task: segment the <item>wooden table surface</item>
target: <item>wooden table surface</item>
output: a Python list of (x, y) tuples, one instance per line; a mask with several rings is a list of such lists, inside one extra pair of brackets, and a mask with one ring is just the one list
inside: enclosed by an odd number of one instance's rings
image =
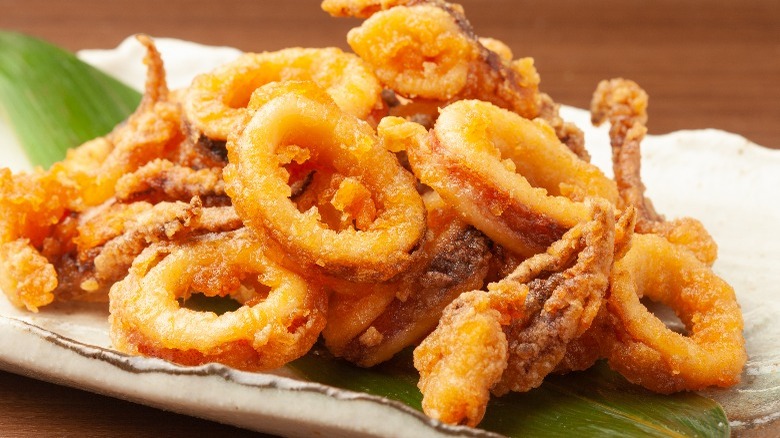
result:
[[(709, 0), (630, 2), (617, 0), (561, 1), (470, 0), (461, 2), (478, 35), (499, 38), (508, 44), (517, 56), (533, 56), (542, 79), (541, 88), (559, 102), (586, 108), (598, 80), (620, 76), (636, 80), (650, 94), (650, 134), (693, 128), (717, 128), (737, 133), (769, 148), (780, 148), (780, 2), (773, 0), (757, 1)], [(41, 37), (71, 50), (113, 47), (130, 34), (141, 32), (154, 36), (183, 38), (206, 44), (234, 46), (248, 51), (274, 50), (290, 46), (320, 47), (333, 44), (346, 49), (345, 32), (360, 23), (356, 20), (331, 18), (319, 9), (319, 1), (223, 0), (144, 0), (126, 1), (76, 0), (57, 2), (42, 0), (0, 0), (0, 29), (20, 31)], [(252, 434), (229, 427), (0, 372), (0, 436), (100, 436), (129, 437), (158, 435), (172, 437), (225, 433), (235, 436)]]

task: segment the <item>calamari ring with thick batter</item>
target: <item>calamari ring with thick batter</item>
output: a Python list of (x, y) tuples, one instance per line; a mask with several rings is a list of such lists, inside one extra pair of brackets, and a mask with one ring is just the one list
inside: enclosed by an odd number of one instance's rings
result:
[[(413, 120), (428, 125), (425, 119), (435, 120), (435, 114), (424, 107), (435, 101), (440, 107), (459, 99), (476, 99), (486, 101), (511, 110), (527, 118), (543, 118), (554, 128), (559, 139), (585, 161), (589, 161), (582, 131), (573, 124), (565, 121), (559, 116), (559, 106), (547, 94), (538, 92), (539, 76), (530, 57), (514, 59), (511, 49), (499, 40), (477, 36), (460, 5), (439, 0), (326, 0), (321, 4), (324, 10), (335, 16), (351, 16), (367, 18), (378, 12), (384, 11), (349, 33), (348, 40), (354, 51), (373, 66), (380, 79), (394, 91), (413, 100), (410, 107), (399, 104), (394, 115), (414, 115)], [(422, 100), (423, 108), (415, 104)]]
[(366, 118), (375, 108), (380, 100), (381, 86), (371, 70), (359, 57), (336, 48), (289, 48), (274, 52), (250, 53), (244, 54), (234, 61), (218, 68), (211, 72), (197, 76), (188, 90), (184, 100), (184, 109), (188, 121), (212, 140), (226, 140), (236, 124), (243, 122), (247, 111), (246, 106), (254, 90), (265, 84), (276, 81), (295, 80), (310, 80), (325, 89), (342, 110), (359, 118)]
[[(366, 122), (342, 111), (324, 91), (311, 82), (288, 81), (269, 84), (257, 90), (249, 105), (257, 110), (241, 134), (229, 139), (227, 145), (230, 163), (224, 170), (226, 189), (240, 215), (248, 226), (260, 230), (265, 229), (305, 269), (319, 269), (327, 274), (363, 282), (387, 280), (405, 269), (412, 260), (411, 254), (418, 246), (425, 233), (425, 209), (412, 175), (401, 166), (395, 156), (381, 146), (375, 132)], [(334, 231), (322, 222), (316, 207), (301, 212), (291, 198), (290, 173), (283, 167), (292, 161), (298, 164), (311, 162), (316, 167), (343, 175), (351, 182), (338, 191), (334, 204), (347, 210), (351, 201), (366, 201), (350, 195), (368, 192), (376, 210), (375, 219), (362, 229), (354, 227)]]
[(348, 43), (357, 54), (373, 67), (378, 78), (389, 88), (405, 97), (437, 100), (446, 102), (463, 99), (480, 99), (514, 111), (528, 119), (539, 116), (540, 98), (538, 90), (539, 76), (530, 58), (510, 62), (503, 59), (501, 55), (485, 47), (479, 40), (459, 6), (442, 1), (422, 1), (407, 5), (381, 5), (392, 7), (374, 14), (359, 27), (353, 29), (347, 34)]
[[(738, 382), (746, 357), (742, 332), (743, 320), (733, 289), (692, 253), (683, 247), (669, 242), (661, 236), (635, 234), (630, 249), (623, 258), (615, 262), (611, 278), (611, 292), (607, 302), (610, 319), (615, 331), (615, 340), (608, 348), (607, 355), (610, 366), (632, 381), (656, 392), (667, 393), (684, 390), (699, 390), (711, 386), (728, 387)], [(686, 327), (689, 333), (681, 334), (671, 330), (638, 300), (643, 296), (671, 307)]]
[[(114, 345), (121, 351), (158, 357), (186, 365), (218, 362), (241, 369), (257, 371), (273, 369), (301, 356), (311, 348), (325, 324), (327, 301), (325, 293), (296, 274), (273, 263), (264, 255), (265, 245), (249, 230), (244, 228), (239, 231), (204, 235), (187, 242), (151, 246), (143, 251), (134, 262), (126, 278), (114, 284), (110, 292), (110, 333)], [(227, 296), (241, 290), (243, 304), (239, 309), (219, 315), (213, 312), (192, 310), (181, 306), (177, 299), (190, 297), (194, 290), (209, 296)], [(248, 296), (246, 284), (251, 286)]]
[(430, 5), (398, 6), (375, 14), (359, 27), (351, 30), (347, 37), (350, 45), (360, 57), (372, 65), (378, 78), (390, 88), (404, 96), (434, 99), (445, 101), (454, 97), (467, 85), (470, 64), (476, 62), (477, 54), (470, 40), (463, 37), (462, 30), (446, 10)]
[[(529, 256), (543, 251), (573, 226), (589, 218), (588, 210), (583, 203), (574, 202), (565, 195), (578, 200), (590, 196), (603, 197), (614, 204), (617, 198), (616, 186), (598, 168), (580, 159), (557, 139), (554, 131), (544, 121), (525, 119), (514, 113), (482, 101), (462, 100), (443, 108), (430, 137), (424, 137), (422, 132), (407, 136), (407, 153), (412, 169), (420, 181), (430, 186), (459, 211), (465, 220), (505, 247), (519, 254)], [(385, 117), (379, 129), (399, 123)]]

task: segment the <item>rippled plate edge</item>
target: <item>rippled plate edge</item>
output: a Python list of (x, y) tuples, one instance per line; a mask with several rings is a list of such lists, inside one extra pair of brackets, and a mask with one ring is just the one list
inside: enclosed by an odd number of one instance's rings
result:
[(399, 402), (272, 374), (243, 372), (217, 364), (194, 367), (184, 367), (157, 359), (125, 355), (114, 350), (83, 343), (44, 329), (34, 324), (0, 315), (0, 369), (26, 376), (150, 406), (262, 432), (290, 436), (332, 435), (347, 436), (391, 436), (395, 435), (445, 437), (459, 436), (496, 437), (501, 436), (483, 430), (447, 425), (428, 418), (421, 413)]

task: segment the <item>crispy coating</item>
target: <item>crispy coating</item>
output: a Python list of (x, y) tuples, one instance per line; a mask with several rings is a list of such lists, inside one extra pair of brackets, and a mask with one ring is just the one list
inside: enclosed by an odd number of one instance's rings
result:
[(511, 391), (526, 391), (537, 386), (563, 357), (568, 344), (588, 328), (599, 308), (608, 280), (614, 246), (614, 218), (611, 204), (599, 199), (591, 203), (592, 219), (574, 227), (544, 253), (532, 257), (520, 264), (513, 273), (500, 281), (488, 285), (488, 292), (474, 291), (461, 295), (446, 308), (438, 327), (415, 351), (415, 366), (421, 374), (419, 386), (423, 394), (423, 409), (428, 415), (450, 423), (477, 425), (484, 414), (491, 390), (498, 395)]
[(90, 206), (101, 204), (113, 196), (116, 182), (124, 174), (132, 171), (170, 150), (183, 140), (183, 134), (181, 130), (181, 111), (179, 105), (168, 100), (168, 92), (163, 64), (159, 53), (150, 39), (144, 36), (139, 36), (139, 40), (147, 47), (147, 54), (144, 60), (148, 67), (145, 93), (139, 106), (131, 116), (102, 139), (97, 139), (87, 143), (88, 147), (83, 146), (69, 151), (65, 160), (52, 166), (51, 172), (66, 174), (79, 189), (76, 209), (80, 211)]
[(230, 201), (224, 189), (224, 184), (221, 167), (204, 168), (198, 170), (161, 159), (157, 159), (150, 162), (133, 172), (125, 174), (117, 181), (115, 199), (122, 203), (142, 201), (153, 203), (165, 201), (186, 201), (198, 196), (205, 205), (229, 205)]
[[(539, 386), (546, 375), (552, 371), (565, 354), (568, 344), (589, 328), (601, 305), (603, 296), (606, 290), (613, 259), (615, 224), (611, 205), (602, 201), (592, 204), (592, 219), (581, 227), (576, 227), (548, 249), (546, 254), (553, 257), (555, 263), (550, 263), (532, 277), (527, 276), (538, 269), (533, 266), (533, 259), (525, 262), (511, 275), (492, 286), (488, 285), (488, 290), (516, 287), (520, 284), (527, 284), (530, 289), (525, 301), (524, 317), (520, 317), (504, 328), (509, 344), (509, 357), (507, 369), (493, 389), (494, 394), (500, 395), (510, 391), (523, 392)], [(575, 261), (568, 261), (569, 257), (576, 257)]]
[[(638, 234), (633, 237), (631, 249), (616, 263), (611, 276), (611, 293), (607, 302), (608, 316), (614, 334), (610, 337), (606, 353), (610, 365), (631, 381), (657, 392), (668, 393), (684, 390), (699, 390), (711, 386), (728, 387), (738, 382), (747, 357), (742, 333), (743, 319), (732, 288), (692, 253), (660, 236), (649, 234)], [(686, 327), (687, 333), (681, 334), (671, 330), (639, 301), (641, 296), (671, 307)]]
[(146, 62), (148, 69), (145, 94), (137, 110), (125, 121), (104, 137), (97, 138), (69, 151), (63, 161), (56, 163), (47, 171), (36, 169), (31, 172), (13, 175), (6, 169), (0, 170), (0, 248), (1, 287), (15, 305), (34, 311), (58, 298), (66, 299), (82, 295), (73, 278), (83, 278), (83, 272), (73, 276), (80, 268), (76, 255), (77, 217), (110, 199), (114, 194), (115, 183), (122, 175), (137, 168), (161, 153), (170, 145), (178, 141), (180, 119), (177, 105), (167, 101), (168, 93), (163, 65), (159, 54), (149, 38), (142, 35), (137, 38), (147, 49)]
[(507, 365), (508, 355), (508, 343), (501, 326), (502, 315), (494, 306), (489, 295), (481, 291), (472, 291), (463, 294), (446, 308), (435, 331), (424, 340), (414, 351), (414, 366), (421, 373), (418, 386), (423, 394), (422, 406), (426, 415), (447, 423), (475, 426), (482, 420), (490, 395), (490, 389), (501, 377)]
[[(460, 212), (464, 219), (498, 243), (521, 255), (527, 256), (542, 252), (574, 225), (588, 218), (587, 207), (562, 195), (578, 199), (588, 196), (600, 196), (613, 202), (617, 197), (615, 186), (598, 168), (580, 159), (558, 140), (549, 125), (539, 120), (531, 121), (486, 102), (465, 100), (456, 102), (443, 109), (434, 129), (427, 138), (421, 130), (417, 135), (404, 135), (408, 139), (406, 151), (412, 168), (419, 180), (431, 187)], [(384, 126), (399, 125), (398, 121), (385, 118)]]
[[(598, 310), (592, 321), (590, 327), (577, 337), (568, 343), (565, 354), (553, 370), (558, 373), (565, 373), (584, 370), (590, 367), (598, 360), (604, 357), (605, 347), (614, 336), (608, 320), (608, 313), (605, 299), (597, 310), (591, 307), (591, 311)], [(631, 246), (632, 238), (636, 224), (637, 214), (636, 209), (630, 207), (621, 214), (616, 223), (615, 230), (615, 245), (613, 253), (613, 260), (619, 260), (625, 255)]]
[(80, 248), (79, 257), (81, 278), (80, 289), (90, 293), (105, 293), (111, 285), (125, 276), (134, 258), (145, 248), (153, 243), (163, 241), (178, 241), (197, 234), (234, 230), (244, 225), (231, 206), (203, 208), (197, 196), (189, 203), (179, 202), (162, 202), (149, 206), (141, 212), (134, 214), (121, 224), (121, 231), (103, 242), (97, 247)]
[(381, 88), (375, 76), (362, 60), (352, 54), (343, 52), (337, 48), (290, 48), (275, 52), (245, 53), (234, 61), (195, 78), (185, 95), (184, 104), (187, 121), (196, 132), (216, 141), (224, 141), (235, 127), (243, 125), (249, 111), (246, 107), (254, 90), (265, 84), (277, 81), (298, 80), (312, 81), (327, 91), (339, 107), (345, 112), (362, 119), (367, 118), (379, 103)]
[(636, 231), (640, 233), (654, 233), (664, 236), (671, 242), (682, 245), (695, 253), (700, 260), (710, 265), (717, 259), (717, 244), (700, 222), (693, 218), (681, 218), (668, 221), (656, 211), (651, 202), (645, 195), (645, 187), (641, 178), (641, 156), (640, 145), (646, 133), (648, 97), (646, 92), (634, 82), (626, 79), (613, 79), (600, 82), (592, 98), (591, 107), (592, 122), (597, 126), (609, 120), (614, 175), (620, 195), (618, 207), (632, 206), (638, 209)]
[(0, 242), (0, 286), (13, 304), (35, 312), (40, 307), (50, 303), (54, 298), (52, 292), (58, 284), (56, 272), (40, 251), (46, 239), (60, 220), (67, 214), (70, 201), (75, 195), (75, 189), (69, 182), (57, 174), (37, 169), (30, 173), (12, 174), (9, 169), (0, 169)]
[(354, 50), (373, 65), (378, 75), (388, 87), (412, 100), (391, 107), (390, 115), (404, 117), (430, 128), (437, 117), (436, 107), (442, 107), (458, 99), (477, 99), (490, 102), (516, 112), (526, 118), (540, 117), (550, 123), (561, 141), (586, 162), (591, 158), (584, 145), (584, 133), (573, 124), (566, 122), (559, 116), (559, 106), (547, 94), (538, 92), (539, 78), (532, 58), (513, 59), (512, 50), (503, 42), (493, 38), (476, 36), (460, 5), (438, 0), (365, 1), (361, 0), (326, 0), (321, 4), (324, 10), (334, 16), (351, 16), (367, 18), (378, 12), (401, 6), (410, 6), (376, 18), (350, 33), (348, 38)]
[(439, 114), (439, 110), (446, 103), (436, 100), (418, 98), (414, 99), (409, 99), (397, 96), (392, 90), (387, 90), (383, 95), (388, 106), (388, 115), (390, 116), (403, 118), (409, 121), (417, 123), (428, 129), (432, 129)]
[(641, 156), (640, 144), (646, 132), (648, 96), (635, 82), (621, 79), (614, 79), (610, 81), (601, 81), (593, 95), (591, 106), (591, 120), (597, 126), (606, 121), (610, 121), (610, 138), (612, 146), (613, 166), (620, 196), (619, 208), (631, 205), (638, 209), (638, 223), (663, 220), (661, 216), (656, 212), (650, 200), (645, 198), (644, 193), (646, 189), (641, 180), (640, 171)]
[(487, 49), (495, 53), (499, 56), (501, 60), (507, 62), (511, 62), (514, 58), (513, 52), (509, 46), (502, 41), (494, 38), (486, 37), (479, 37), (478, 39), (479, 43)]
[[(439, 0), (324, 0), (321, 7), (331, 15), (365, 18), (346, 38), (359, 57), (334, 48), (251, 53), (199, 77), (187, 89), (168, 92), (163, 62), (150, 37), (137, 37), (146, 48), (147, 78), (143, 100), (135, 112), (109, 134), (81, 145), (49, 169), (14, 175), (0, 168), (0, 286), (14, 305), (34, 311), (56, 300), (110, 301), (110, 334), (116, 349), (193, 366), (214, 361), (245, 370), (260, 371), (276, 368), (306, 353), (321, 335), (332, 354), (369, 367), (422, 340), (414, 352), (425, 414), (448, 423), (478, 425), (491, 396), (538, 387), (548, 373), (585, 369), (601, 357), (631, 381), (662, 393), (736, 384), (746, 359), (740, 311), (732, 289), (710, 269), (718, 247), (699, 221), (691, 218), (665, 220), (647, 199), (640, 173), (640, 144), (647, 132), (647, 95), (636, 83), (619, 78), (599, 84), (590, 107), (595, 125), (609, 120), (615, 182), (590, 163), (581, 130), (560, 118), (559, 105), (540, 89), (533, 58), (514, 59), (511, 48), (499, 40), (477, 37), (459, 5)], [(675, 310), (687, 332), (675, 333), (645, 308), (639, 298), (660, 302)], [(186, 307), (193, 295), (234, 299), (239, 309), (219, 314)]]
[[(434, 192), (424, 195), (427, 209), (428, 237), (418, 252), (418, 259), (399, 279), (386, 284), (366, 285), (361, 286), (372, 290), (368, 294), (338, 293), (331, 297), (332, 306), (329, 315), (329, 324), (323, 332), (327, 347), (333, 353), (361, 366), (372, 366), (388, 359), (407, 346), (414, 345), (435, 327), (445, 306), (463, 292), (481, 288), (488, 270), (491, 254), (488, 242), (484, 235), (462, 221), (451, 207), (447, 206)], [(370, 300), (381, 304), (372, 307), (365, 304)], [(374, 313), (365, 312), (369, 308), (374, 308)], [(344, 290), (343, 285), (335, 290)]]
[(541, 106), (539, 117), (548, 122), (555, 131), (557, 136), (561, 142), (567, 145), (578, 157), (584, 161), (590, 161), (590, 155), (585, 146), (584, 132), (573, 123), (564, 121), (560, 116), (560, 105), (554, 102), (552, 98), (546, 93), (540, 93)]
[[(217, 361), (242, 369), (257, 371), (274, 369), (306, 353), (314, 343), (325, 324), (327, 301), (325, 293), (314, 285), (306, 283), (303, 278), (277, 265), (264, 256), (263, 240), (245, 228), (234, 232), (208, 234), (186, 242), (150, 246), (135, 260), (128, 276), (112, 286), (110, 294), (110, 333), (115, 347), (126, 352), (156, 356), (186, 365), (193, 365)], [(176, 298), (187, 298), (193, 293), (202, 291), (210, 295), (225, 296), (242, 287), (252, 290), (239, 309), (219, 315), (208, 311), (201, 312), (182, 307)]]
[(18, 239), (0, 245), (0, 259), (3, 263), (0, 267), (0, 286), (11, 303), (18, 307), (23, 307), (36, 313), (39, 307), (47, 305), (55, 299), (52, 292), (57, 286), (57, 276), (53, 266), (32, 246), (27, 239)]
[(389, 88), (406, 97), (430, 99), (446, 102), (462, 99), (480, 99), (514, 111), (527, 118), (534, 118), (539, 114), (540, 102), (538, 90), (539, 77), (530, 58), (509, 64), (501, 56), (482, 45), (460, 9), (446, 2), (430, 1), (397, 6), (375, 13), (359, 27), (351, 30), (346, 37), (352, 49), (372, 66), (378, 78)]
[[(230, 162), (224, 173), (226, 188), (239, 214), (249, 226), (259, 231), (265, 230), (306, 270), (313, 270), (359, 282), (386, 281), (406, 269), (413, 260), (411, 256), (425, 234), (425, 210), (412, 175), (402, 168), (395, 157), (381, 146), (375, 132), (366, 122), (342, 111), (324, 91), (311, 82), (288, 81), (283, 83), (272, 83), (258, 89), (249, 105), (257, 110), (241, 134), (227, 141)], [(371, 198), (377, 209), (376, 217), (366, 229), (351, 228), (340, 230), (331, 229), (320, 220), (319, 211), (313, 208), (301, 213), (291, 199), (290, 174), (283, 166), (294, 161), (299, 165), (306, 162), (351, 179), (371, 193)]]
[[(215, 168), (223, 168), (227, 163), (227, 153), (225, 140), (214, 140), (208, 137), (193, 126), (189, 120), (184, 116), (182, 122), (182, 130), (185, 136), (184, 140), (167, 152), (163, 158), (180, 165), (194, 169)], [(183, 94), (186, 89), (179, 91)]]
[(29, 239), (32, 246), (40, 246), (46, 236), (50, 233), (52, 226), (56, 225), (67, 212), (74, 192), (73, 187), (59, 175), (38, 168), (29, 173), (12, 174), (8, 168), (2, 168), (0, 172), (0, 207), (4, 213), (0, 217), (0, 242), (4, 243), (13, 241), (20, 238)]
[(71, 234), (69, 240), (74, 244), (59, 251), (43, 251), (56, 268), (59, 283), (55, 293), (60, 300), (107, 301), (107, 292), (111, 285), (125, 276), (135, 257), (150, 244), (162, 241), (177, 241), (199, 234), (237, 229), (243, 225), (231, 206), (204, 208), (199, 198), (195, 197), (189, 202), (162, 202), (155, 204), (140, 202), (129, 204), (111, 203), (89, 211), (91, 215), (83, 215), (73, 219), (73, 231), (68, 231), (69, 224), (64, 224), (63, 231)]

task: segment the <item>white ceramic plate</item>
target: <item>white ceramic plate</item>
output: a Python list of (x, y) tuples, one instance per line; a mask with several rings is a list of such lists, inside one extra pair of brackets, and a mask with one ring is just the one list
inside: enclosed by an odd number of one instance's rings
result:
[[(157, 359), (126, 356), (112, 349), (108, 336), (106, 305), (56, 304), (34, 314), (18, 310), (0, 296), (0, 369), (254, 430), (290, 436), (491, 436), (484, 431), (442, 425), (399, 403), (376, 397), (297, 380), (284, 370), (272, 374), (246, 373), (215, 364), (196, 367), (180, 367)], [(738, 136), (717, 130), (699, 130), (648, 137), (643, 144), (643, 177), (656, 207), (668, 217), (692, 216), (701, 220), (719, 243), (720, 255), (714, 269), (735, 287), (746, 321), (745, 334), (750, 358), (740, 385), (728, 391), (714, 390), (706, 393), (724, 404), (734, 432), (770, 427), (775, 434), (780, 416), (780, 281), (780, 194), (780, 152), (757, 146)], [(172, 88), (185, 87), (194, 75), (235, 58), (239, 52), (229, 48), (207, 47), (177, 40), (158, 39)], [(82, 51), (78, 56), (140, 90), (144, 82), (143, 49), (134, 39), (128, 39), (114, 50)], [(610, 173), (607, 128), (591, 128), (587, 111), (564, 107), (563, 116), (586, 130), (586, 141), (594, 162)], [(1, 166), (18, 171), (30, 168), (7, 125), (0, 120)]]

